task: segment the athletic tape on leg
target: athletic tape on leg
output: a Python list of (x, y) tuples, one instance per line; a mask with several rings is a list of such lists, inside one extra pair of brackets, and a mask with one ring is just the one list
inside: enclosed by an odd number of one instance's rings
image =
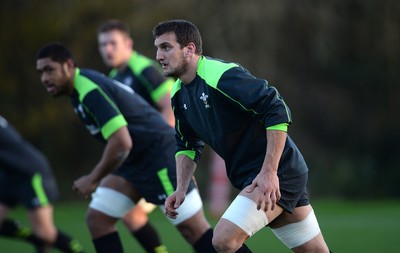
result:
[(297, 247), (309, 241), (314, 238), (320, 233), (320, 229), (315, 215), (313, 209), (309, 214), (304, 220), (286, 225), (280, 228), (272, 229), (272, 232), (290, 249)]
[(124, 217), (127, 212), (134, 206), (134, 202), (129, 198), (123, 194), (110, 188), (102, 187), (98, 187), (92, 195), (92, 199), (89, 205), (89, 207), (104, 213), (112, 217), (119, 218)]
[(225, 212), (221, 217), (230, 221), (238, 226), (243, 230), (250, 236), (251, 236), (258, 231), (264, 227), (268, 224), (268, 220), (267, 216), (263, 210), (257, 210), (257, 206), (255, 202), (248, 198), (244, 196), (238, 195)]
[[(201, 198), (197, 189), (193, 189), (187, 194), (183, 203), (176, 211), (179, 213), (176, 219), (172, 219), (166, 216), (170, 222), (174, 225), (177, 225), (193, 216), (202, 208), (203, 204)], [(160, 205), (160, 208), (164, 214), (165, 209), (165, 205)]]
[(141, 207), (146, 213), (150, 213), (158, 206), (154, 204), (146, 201), (144, 198), (141, 198), (136, 204), (136, 205)]

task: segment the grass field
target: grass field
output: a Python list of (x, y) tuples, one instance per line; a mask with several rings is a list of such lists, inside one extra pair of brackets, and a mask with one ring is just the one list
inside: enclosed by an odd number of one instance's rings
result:
[[(358, 201), (354, 202), (346, 201), (314, 201), (313, 206), (326, 240), (334, 253), (343, 252), (393, 253), (400, 252), (397, 243), (400, 237), (400, 200), (394, 201)], [(81, 241), (88, 253), (94, 252), (90, 237), (84, 221), (86, 202), (75, 202), (73, 203), (56, 203), (55, 220), (58, 227), (73, 235)], [(154, 225), (160, 230), (162, 239), (169, 249), (169, 253), (189, 253), (193, 252), (191, 248), (182, 238), (175, 229), (162, 215), (157, 208), (150, 216)], [(267, 228), (259, 232), (245, 243), (256, 253), (265, 252), (281, 253), (291, 252), (282, 245)], [(33, 252), (32, 247), (28, 244), (19, 241), (0, 238), (0, 253), (18, 253)], [(124, 227), (118, 224), (119, 229), (126, 253), (140, 253), (144, 252), (132, 238)], [(13, 210), (12, 216), (26, 224), (26, 216), (22, 209)], [(215, 220), (210, 221), (215, 224)]]

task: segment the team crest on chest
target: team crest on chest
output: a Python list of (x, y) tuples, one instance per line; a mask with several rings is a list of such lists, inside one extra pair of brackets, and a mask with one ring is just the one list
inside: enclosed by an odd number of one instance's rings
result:
[(133, 79), (129, 76), (128, 76), (121, 82), (126, 85), (131, 86), (133, 82)]
[(208, 103), (208, 95), (207, 95), (203, 92), (201, 96), (200, 97), (200, 98), (203, 102), (205, 106), (206, 109), (211, 107)]

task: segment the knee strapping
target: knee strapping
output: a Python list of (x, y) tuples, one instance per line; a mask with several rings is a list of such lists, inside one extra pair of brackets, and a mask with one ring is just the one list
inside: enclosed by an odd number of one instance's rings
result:
[(133, 201), (129, 198), (123, 194), (119, 192), (109, 188), (102, 187), (98, 187), (92, 196), (92, 200), (89, 206), (94, 209), (104, 213), (112, 217), (118, 218), (122, 218), (134, 205)]
[[(176, 210), (179, 214), (176, 219), (172, 219), (166, 216), (171, 223), (176, 226), (177, 225), (190, 218), (193, 216), (202, 208), (203, 204), (201, 198), (197, 189), (192, 189), (186, 196), (185, 200), (180, 207)], [(159, 205), (160, 209), (161, 209), (163, 213), (165, 209), (165, 205)]]
[(244, 196), (238, 195), (225, 212), (221, 217), (230, 221), (238, 226), (243, 230), (250, 236), (251, 236), (258, 231), (264, 227), (268, 224), (268, 219), (266, 213), (262, 210), (257, 210), (257, 206), (254, 201)]
[(320, 233), (320, 229), (315, 215), (313, 209), (309, 214), (304, 220), (286, 225), (280, 228), (272, 229), (272, 231), (287, 247), (291, 249), (299, 246), (309, 241), (314, 238)]

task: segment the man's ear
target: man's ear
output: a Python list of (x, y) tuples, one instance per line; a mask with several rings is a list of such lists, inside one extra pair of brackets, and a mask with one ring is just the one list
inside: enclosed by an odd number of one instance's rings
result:
[(134, 48), (134, 40), (131, 38), (127, 38), (127, 42), (129, 47), (132, 49)]
[(196, 50), (196, 47), (194, 43), (190, 43), (184, 48), (186, 48), (185, 52), (185, 56), (188, 57), (190, 57), (194, 55)]
[(68, 59), (63, 65), (64, 70), (66, 73), (70, 73), (74, 71), (75, 67), (75, 64), (73, 60), (72, 59)]

